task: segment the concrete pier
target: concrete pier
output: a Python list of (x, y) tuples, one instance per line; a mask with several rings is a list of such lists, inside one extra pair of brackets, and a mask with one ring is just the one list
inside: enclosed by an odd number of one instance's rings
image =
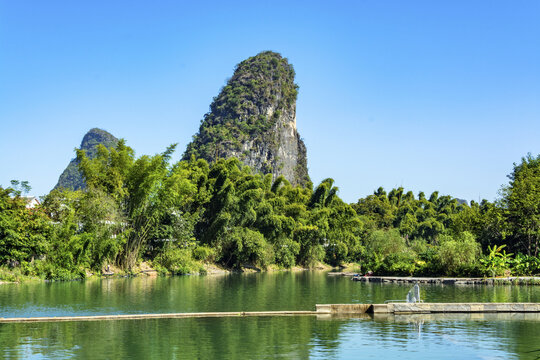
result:
[(395, 302), (397, 303), (379, 304), (320, 304), (316, 305), (317, 313), (322, 314), (349, 314), (362, 313), (385, 314), (419, 314), (442, 313), (540, 313), (540, 303), (415, 303)]
[(445, 277), (408, 277), (386, 276), (362, 276), (358, 274), (349, 272), (329, 272), (328, 276), (346, 276), (351, 277), (353, 281), (373, 283), (398, 283), (413, 284), (417, 283), (422, 284), (462, 285), (540, 285), (540, 276), (532, 276), (487, 278), (467, 278)]
[(316, 304), (316, 314), (324, 313), (345, 314), (356, 314), (367, 313), (371, 312), (370, 309), (374, 306), (371, 304)]

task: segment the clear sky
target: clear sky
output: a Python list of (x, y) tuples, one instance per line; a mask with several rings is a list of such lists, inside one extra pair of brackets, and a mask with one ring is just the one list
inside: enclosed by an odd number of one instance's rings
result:
[(468, 200), (495, 199), (513, 165), (528, 153), (540, 154), (540, 1), (429, 1), (140, 1), (0, 0), (0, 186), (8, 187), (11, 179), (29, 180), (34, 195), (45, 195), (55, 184), (89, 128), (100, 127), (125, 140), (139, 155), (160, 153), (171, 143), (178, 143), (178, 159), (198, 127), (211, 102), (239, 62), (264, 50), (278, 51), (294, 65), (300, 90), (297, 105), (297, 127), (307, 146), (309, 172), (315, 184), (328, 176), (335, 179), (342, 198), (351, 203), (382, 186), (389, 190), (402, 185), (407, 190), (444, 193)]

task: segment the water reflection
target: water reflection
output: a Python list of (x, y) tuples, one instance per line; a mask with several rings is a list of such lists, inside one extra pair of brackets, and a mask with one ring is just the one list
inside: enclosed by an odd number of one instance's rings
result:
[(419, 315), (337, 317), (333, 316), (291, 317), (169, 319), (53, 323), (0, 324), (0, 358), (136, 358), (140, 359), (153, 358), (293, 358), (297, 359), (314, 358), (334, 359), (351, 358), (451, 359), (474, 358), (506, 359), (513, 358), (534, 359), (540, 354), (539, 349), (540, 320), (536, 314), (423, 314)]
[(534, 359), (540, 359), (540, 348), (538, 349), (526, 352), (526, 354), (534, 357)]
[[(362, 283), (351, 281), (345, 277), (329, 277), (319, 272), (300, 272), (296, 273), (268, 273), (243, 275), (235, 274), (220, 276), (148, 277), (125, 279), (99, 279), (80, 282), (50, 283), (33, 283), (0, 286), (0, 317), (45, 316), (57, 316), (107, 314), (219, 311), (309, 310), (314, 310), (317, 303), (380, 303), (390, 299), (404, 299), (411, 285)], [(421, 296), (427, 302), (540, 302), (540, 286), (473, 286), (426, 285), (421, 287)]]
[[(348, 358), (453, 359), (457, 358), (534, 359), (540, 355), (540, 314), (471, 314), (361, 315), (354, 317), (325, 316), (138, 320), (25, 324), (0, 324), (0, 358), (16, 359), (21, 358), (90, 358), (94, 359), (129, 358), (214, 358), (227, 359), (250, 358), (339, 359)], [(324, 273), (290, 273), (161, 278), (107, 279), (82, 282), (44, 284), (40, 283), (0, 286), (0, 317), (29, 316), (51, 316), (97, 314), (216, 311), (307, 310), (314, 309), (316, 303), (367, 303), (404, 298), (411, 286), (389, 284), (365, 284), (351, 281), (346, 278), (328, 278)], [(422, 286), (422, 296), (426, 301), (455, 302), (495, 301), (502, 302), (540, 302), (540, 287), (494, 286), (432, 286)]]
[(399, 315), (373, 314), (374, 320), (380, 320), (398, 322), (396, 323), (404, 322), (409, 323), (413, 321), (424, 321), (428, 322), (441, 321), (485, 321), (489, 322), (494, 321), (529, 321), (540, 322), (540, 313), (435, 313), (431, 314), (421, 314)]

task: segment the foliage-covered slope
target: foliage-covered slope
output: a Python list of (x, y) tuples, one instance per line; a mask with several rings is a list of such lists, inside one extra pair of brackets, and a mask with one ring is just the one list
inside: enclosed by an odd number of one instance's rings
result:
[(205, 115), (198, 132), (184, 154), (186, 160), (192, 156), (214, 162), (219, 158), (236, 157), (256, 171), (264, 174), (269, 173), (273, 174), (274, 179), (281, 174), (293, 184), (306, 184), (309, 180), (307, 168), (306, 148), (296, 129), (296, 102), (298, 87), (294, 82), (295, 72), (288, 60), (275, 52), (265, 51), (238, 64), (233, 75), (210, 106), (210, 112)]
[[(86, 133), (80, 145), (80, 149), (85, 151), (89, 158), (94, 158), (97, 151), (97, 145), (101, 144), (108, 148), (112, 148), (116, 146), (119, 140), (107, 131), (96, 128), (93, 128)], [(55, 188), (63, 188), (75, 190), (81, 189), (85, 187), (84, 180), (78, 168), (78, 164), (77, 159), (73, 158), (70, 162), (67, 167), (60, 176)]]

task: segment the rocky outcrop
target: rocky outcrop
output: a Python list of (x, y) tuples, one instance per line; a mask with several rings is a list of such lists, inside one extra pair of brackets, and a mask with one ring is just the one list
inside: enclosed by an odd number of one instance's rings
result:
[(297, 130), (296, 123), (296, 100), (298, 87), (294, 82), (295, 73), (291, 64), (278, 53), (266, 51), (248, 59), (237, 65), (233, 76), (214, 99), (210, 107), (210, 112), (206, 114), (197, 133), (184, 154), (184, 160), (193, 156), (213, 162), (220, 158), (236, 157), (256, 171), (264, 174), (271, 173), (275, 178), (281, 174), (294, 185), (298, 184), (305, 185), (309, 180), (307, 165), (306, 148)]
[[(80, 149), (85, 151), (87, 156), (90, 158), (94, 158), (96, 154), (98, 145), (101, 144), (109, 148), (114, 147), (118, 144), (118, 139), (106, 131), (97, 128), (93, 128), (86, 133), (80, 145)], [(73, 158), (60, 176), (55, 188), (64, 188), (72, 190), (77, 190), (85, 188), (85, 182), (78, 168), (78, 163), (76, 158)]]

